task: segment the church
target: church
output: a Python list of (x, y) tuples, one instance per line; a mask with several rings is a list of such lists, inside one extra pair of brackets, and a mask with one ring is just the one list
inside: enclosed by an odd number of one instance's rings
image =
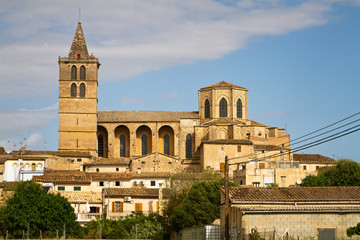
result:
[(248, 119), (248, 92), (246, 88), (223, 81), (210, 86), (206, 86), (198, 90), (198, 111), (98, 111), (97, 106), (98, 71), (100, 66), (99, 61), (93, 54), (89, 55), (81, 23), (79, 23), (67, 58), (59, 58), (59, 151), (78, 151), (88, 152), (94, 157), (102, 159), (110, 159), (128, 160), (130, 164), (129, 171), (167, 171), (171, 172), (184, 171), (196, 172), (205, 169), (211, 169), (217, 171), (224, 171), (225, 155), (234, 162), (240, 163), (255, 159), (260, 159), (265, 157), (269, 160), (291, 161), (293, 158), (289, 144), (290, 136), (285, 134), (285, 130), (270, 126)]

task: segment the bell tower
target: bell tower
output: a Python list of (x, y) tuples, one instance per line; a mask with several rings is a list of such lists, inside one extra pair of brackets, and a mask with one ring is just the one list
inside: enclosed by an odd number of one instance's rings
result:
[(59, 57), (58, 64), (59, 62), (59, 142), (58, 151), (80, 151), (89, 152), (95, 156), (97, 151), (97, 94), (99, 61), (92, 54), (89, 56), (84, 36), (80, 22), (79, 21), (68, 57), (63, 58)]

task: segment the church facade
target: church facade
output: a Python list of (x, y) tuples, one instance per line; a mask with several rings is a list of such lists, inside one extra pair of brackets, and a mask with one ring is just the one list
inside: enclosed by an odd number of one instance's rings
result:
[(98, 158), (128, 159), (131, 164), (130, 171), (176, 171), (186, 169), (193, 172), (203, 169), (211, 169), (223, 172), (225, 156), (238, 162), (242, 162), (261, 157), (273, 155), (271, 159), (292, 160), (292, 156), (289, 145), (290, 136), (285, 134), (285, 130), (265, 125), (248, 119), (248, 89), (224, 81), (202, 88), (198, 92), (198, 111), (98, 111), (97, 106), (98, 98), (97, 94), (99, 61), (94, 55), (89, 55), (81, 25), (79, 22), (68, 57), (59, 59), (59, 151), (85, 151)]

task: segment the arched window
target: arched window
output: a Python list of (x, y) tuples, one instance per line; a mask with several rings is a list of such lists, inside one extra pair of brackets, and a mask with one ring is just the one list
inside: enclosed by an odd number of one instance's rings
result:
[(227, 117), (227, 102), (225, 98), (222, 98), (220, 102), (219, 111), (220, 109), (219, 113), (220, 111), (220, 117)]
[(192, 138), (191, 134), (188, 134), (186, 137), (186, 158), (192, 158)]
[(85, 97), (85, 91), (86, 87), (84, 83), (81, 83), (80, 86), (80, 97), (83, 98)]
[(242, 118), (242, 103), (241, 99), (238, 99), (236, 106), (237, 112), (237, 118)]
[(141, 143), (142, 147), (142, 155), (146, 155), (148, 151), (147, 148), (147, 146), (148, 138), (146, 134), (143, 134), (141, 137), (142, 145)]
[(77, 69), (75, 65), (74, 64), (71, 68), (71, 80), (76, 80), (77, 78)]
[(164, 135), (164, 154), (170, 155), (170, 138), (168, 134)]
[(86, 71), (85, 66), (81, 66), (80, 69), (80, 80), (85, 80), (86, 78)]
[(77, 87), (75, 83), (72, 83), (71, 86), (71, 97), (76, 97)]
[(103, 157), (104, 155), (104, 140), (103, 135), (99, 135), (98, 138), (98, 157)]
[(126, 155), (126, 137), (123, 133), (120, 137), (120, 157), (125, 157)]
[(206, 99), (204, 108), (205, 114), (205, 118), (210, 118), (210, 103), (208, 99)]
[(36, 171), (36, 164), (34, 163), (32, 163), (31, 167), (32, 165), (32, 171)]

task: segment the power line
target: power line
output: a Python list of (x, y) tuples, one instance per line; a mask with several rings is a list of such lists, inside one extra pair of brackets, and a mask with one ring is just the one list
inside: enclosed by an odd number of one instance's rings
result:
[[(268, 158), (271, 158), (284, 155), (289, 153), (292, 152), (296, 152), (322, 144), (339, 138), (355, 132), (360, 130), (360, 128), (345, 134), (342, 133), (349, 131), (359, 126), (360, 126), (360, 125), (356, 125), (356, 126), (350, 128), (334, 134), (329, 136), (309, 143), (304, 145), (302, 145), (292, 150), (291, 150), (287, 153), (278, 153), (268, 156), (261, 158), (264, 160)], [(359, 114), (360, 114), (360, 112), (357, 113), (352, 115), (336, 122), (327, 126), (300, 137), (293, 140), (292, 141), (300, 139), (320, 131), (344, 121), (353, 117)], [(305, 141), (310, 140), (323, 135), (334, 131), (354, 123), (360, 120), (360, 118), (356, 120), (351, 122), (343, 125), (341, 126), (317, 135), (295, 143), (293, 144), (297, 144)], [(251, 154), (247, 154), (239, 157), (235, 157), (228, 160), (233, 160), (243, 158), (250, 157), (254, 155), (252, 152)], [(340, 134), (342, 135), (335, 137), (333, 137)], [(237, 164), (235, 163), (234, 163), (230, 165)], [(255, 156), (256, 158), (256, 154), (255, 152)]]

